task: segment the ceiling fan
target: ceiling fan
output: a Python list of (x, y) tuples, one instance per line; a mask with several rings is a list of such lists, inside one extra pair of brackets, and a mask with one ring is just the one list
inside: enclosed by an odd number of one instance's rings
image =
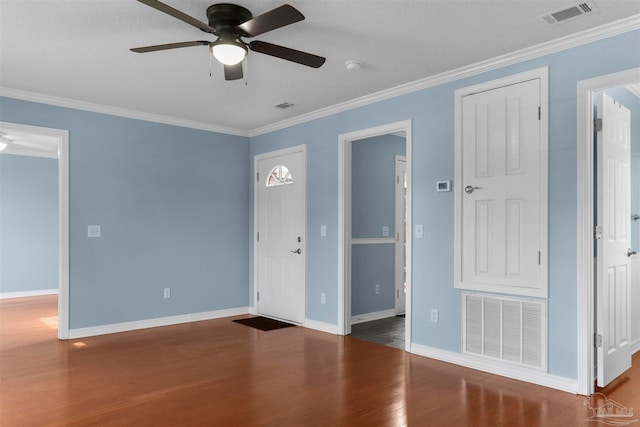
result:
[(129, 50), (139, 53), (203, 45), (208, 46), (214, 57), (224, 65), (225, 80), (237, 80), (243, 77), (242, 61), (250, 50), (315, 68), (322, 66), (326, 59), (320, 56), (263, 41), (252, 41), (247, 43), (241, 38), (250, 38), (294, 23), (305, 19), (304, 15), (292, 6), (286, 4), (254, 17), (248, 9), (238, 5), (225, 3), (211, 5), (207, 8), (206, 13), (208, 20), (207, 24), (157, 0), (137, 0), (140, 2), (176, 18), (205, 32), (217, 36), (217, 40), (213, 41), (202, 40), (182, 42), (134, 48)]

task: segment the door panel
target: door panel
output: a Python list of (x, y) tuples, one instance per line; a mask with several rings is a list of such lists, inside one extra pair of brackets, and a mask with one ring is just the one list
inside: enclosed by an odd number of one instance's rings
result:
[(597, 385), (603, 387), (631, 367), (630, 332), (630, 317), (631, 287), (629, 271), (630, 259), (627, 252), (630, 247), (630, 111), (602, 92), (597, 98), (597, 112), (602, 120), (602, 128), (597, 135), (597, 186), (598, 192), (597, 217), (602, 229), (602, 238), (597, 240), (597, 301), (596, 318), (598, 339), (597, 352)]
[(257, 233), (257, 310), (259, 314), (299, 323), (304, 322), (305, 292), (305, 187), (304, 154), (300, 151), (294, 153), (265, 158), (258, 160), (257, 205), (258, 226)]
[(461, 214), (457, 254), (460, 258), (457, 288), (500, 292), (519, 295), (546, 296), (546, 270), (541, 267), (543, 251), (541, 235), (547, 232), (542, 220), (546, 191), (541, 185), (542, 161), (547, 152), (542, 149), (540, 129), (540, 79), (523, 82), (462, 97), (462, 140), (460, 156), (461, 180), (457, 187)]

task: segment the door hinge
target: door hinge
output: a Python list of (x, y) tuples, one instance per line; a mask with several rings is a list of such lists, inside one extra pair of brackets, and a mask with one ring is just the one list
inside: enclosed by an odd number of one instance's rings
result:
[(259, 172), (257, 172), (256, 175), (256, 181), (259, 182)]
[(603, 127), (603, 123), (602, 118), (596, 118), (598, 119), (594, 119), (594, 131), (597, 132), (602, 131)]
[(594, 229), (594, 239), (602, 239), (603, 229), (602, 231), (602, 226), (595, 226)]
[(597, 334), (595, 338), (595, 343), (596, 347), (600, 348), (603, 346), (603, 342), (602, 335), (598, 334)]
[(259, 231), (258, 233), (257, 231), (256, 236), (257, 241), (259, 241)]
[(538, 265), (542, 264), (541, 263), (541, 251), (538, 251)]
[(259, 299), (260, 294), (258, 291), (256, 297), (257, 297), (257, 301), (259, 301), (260, 297)]
[(397, 232), (396, 235), (396, 241), (400, 242), (399, 241), (399, 232)]
[(541, 106), (539, 106), (538, 109), (538, 119), (540, 122), (541, 118)]

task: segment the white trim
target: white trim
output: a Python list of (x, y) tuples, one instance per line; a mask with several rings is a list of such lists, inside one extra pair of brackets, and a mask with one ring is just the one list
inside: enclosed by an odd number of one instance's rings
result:
[(479, 62), (448, 71), (429, 77), (364, 96), (289, 119), (254, 129), (249, 131), (249, 136), (253, 137), (307, 122), (414, 92), (430, 88), (504, 67), (558, 52), (635, 30), (640, 29), (640, 15), (637, 14), (627, 18), (543, 43)]
[[(543, 67), (455, 90), (455, 127), (454, 132), (455, 154), (454, 201), (454, 288), (459, 289), (534, 297), (548, 298), (548, 194), (549, 112), (549, 67)], [(461, 201), (464, 194), (462, 179), (462, 103), (465, 96), (528, 81), (538, 79), (540, 83), (540, 106), (541, 110), (540, 123), (540, 176), (539, 180), (540, 198), (539, 206), (540, 216), (540, 248), (542, 252), (540, 270), (540, 277), (544, 279), (540, 288), (517, 288), (500, 285), (485, 284), (474, 286), (467, 284), (461, 285), (460, 275), (461, 271), (461, 216)]]
[(304, 179), (305, 184), (304, 188), (303, 213), (303, 229), (305, 234), (302, 244), (302, 248), (304, 256), (304, 284), (303, 299), (304, 303), (303, 312), (303, 320), (306, 315), (306, 242), (308, 234), (306, 228), (307, 220), (306, 216), (307, 206), (307, 183), (306, 144), (299, 145), (255, 155), (254, 160), (253, 176), (251, 178), (254, 184), (253, 191), (254, 195), (253, 224), (254, 233), (253, 238), (253, 303), (251, 307), (252, 314), (259, 314), (257, 307), (258, 281), (258, 247), (257, 243), (258, 221), (258, 182), (256, 178), (258, 171), (258, 162), (265, 159), (301, 152), (303, 157), (302, 162), (305, 176)]
[(408, 231), (406, 246), (407, 291), (406, 296), (405, 339), (405, 350), (409, 350), (411, 341), (412, 285), (412, 249), (413, 245), (412, 214), (412, 120), (407, 120), (393, 123), (339, 135), (338, 142), (338, 255), (337, 323), (339, 335), (348, 335), (351, 331), (351, 268), (350, 250), (352, 241), (351, 236), (351, 141), (400, 132), (404, 132), (406, 140), (407, 177), (407, 227)]
[(351, 245), (365, 245), (386, 244), (391, 244), (395, 243), (395, 239), (392, 237), (385, 237), (381, 238), (351, 238)]
[(190, 120), (144, 112), (98, 104), (89, 102), (42, 94), (0, 86), (0, 96), (21, 100), (69, 108), (127, 118), (171, 125), (220, 133), (231, 135), (249, 137), (248, 131), (235, 128)]
[(0, 294), (0, 299), (7, 299), (18, 298), (39, 296), (50, 295), (57, 295), (59, 291), (56, 289), (47, 289), (43, 290), (23, 291), (6, 292)]
[(149, 319), (90, 327), (69, 330), (69, 339), (74, 339), (100, 335), (124, 332), (137, 330), (158, 327), (174, 325), (199, 321), (210, 320), (247, 314), (249, 313), (249, 307), (240, 307), (236, 308), (226, 309), (211, 311)]
[(339, 335), (338, 329), (336, 325), (328, 323), (310, 319), (304, 319), (303, 327), (327, 333), (334, 335)]
[(58, 266), (58, 339), (67, 339), (69, 332), (69, 216), (69, 134), (67, 130), (25, 125), (7, 122), (0, 122), (0, 128), (5, 130), (39, 135), (57, 138), (58, 150), (58, 198), (59, 220)]
[(445, 350), (439, 349), (418, 344), (412, 344), (411, 349), (411, 353), (426, 357), (492, 374), (539, 385), (575, 394), (577, 393), (578, 385), (576, 380), (545, 373), (538, 370), (514, 365), (503, 362)]
[(593, 343), (595, 314), (594, 281), (593, 231), (594, 221), (593, 211), (594, 207), (593, 186), (594, 179), (593, 162), (593, 149), (594, 145), (592, 128), (593, 120), (593, 93), (611, 87), (622, 86), (640, 81), (640, 67), (577, 82), (577, 242), (577, 315), (578, 337), (577, 350), (578, 394), (588, 395), (594, 392), (594, 366)]
[(392, 317), (396, 317), (396, 312), (394, 308), (385, 310), (356, 315), (351, 317), (351, 325), (373, 321)]

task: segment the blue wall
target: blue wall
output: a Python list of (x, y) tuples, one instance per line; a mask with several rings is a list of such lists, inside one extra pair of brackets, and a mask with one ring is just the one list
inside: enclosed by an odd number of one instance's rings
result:
[[(406, 139), (392, 134), (352, 141), (352, 238), (368, 238), (393, 237), (395, 232), (395, 155), (406, 155)], [(395, 307), (394, 258), (394, 243), (356, 245), (352, 246), (351, 284), (352, 288), (352, 316), (392, 309)], [(388, 236), (382, 236), (382, 226), (390, 227)], [(375, 293), (375, 285), (379, 285), (379, 294)]]
[(58, 288), (58, 171), (57, 159), (4, 154), (0, 154), (0, 293), (50, 290)]
[[(248, 181), (248, 138), (227, 135), (5, 98), (0, 98), (0, 115), (3, 121), (69, 130), (70, 189), (70, 329), (247, 306), (249, 301), (248, 274)], [(87, 238), (87, 225), (102, 225), (102, 238)], [(171, 287), (171, 299), (163, 299), (164, 287)]]
[[(545, 66), (549, 67), (550, 84), (549, 197), (549, 373), (569, 378), (577, 378), (576, 364), (577, 356), (576, 211), (577, 166), (576, 141), (576, 90), (578, 81), (640, 66), (640, 31), (635, 31), (624, 34), (391, 99), (251, 138), (250, 158), (258, 154), (299, 144), (306, 144), (308, 157), (307, 230), (307, 295), (306, 318), (337, 324), (337, 234), (338, 184), (337, 180), (338, 138), (340, 134), (409, 119), (413, 120), (413, 224), (423, 224), (425, 239), (413, 239), (413, 343), (456, 352), (461, 352), (461, 293), (453, 288), (453, 225), (454, 208), (453, 193), (436, 193), (433, 188), (438, 180), (454, 178), (454, 93), (456, 89)], [(439, 308), (439, 323), (429, 322), (429, 308)], [(320, 224), (328, 224), (328, 237), (319, 237)], [(324, 292), (327, 296), (327, 304), (321, 305), (319, 295)]]

